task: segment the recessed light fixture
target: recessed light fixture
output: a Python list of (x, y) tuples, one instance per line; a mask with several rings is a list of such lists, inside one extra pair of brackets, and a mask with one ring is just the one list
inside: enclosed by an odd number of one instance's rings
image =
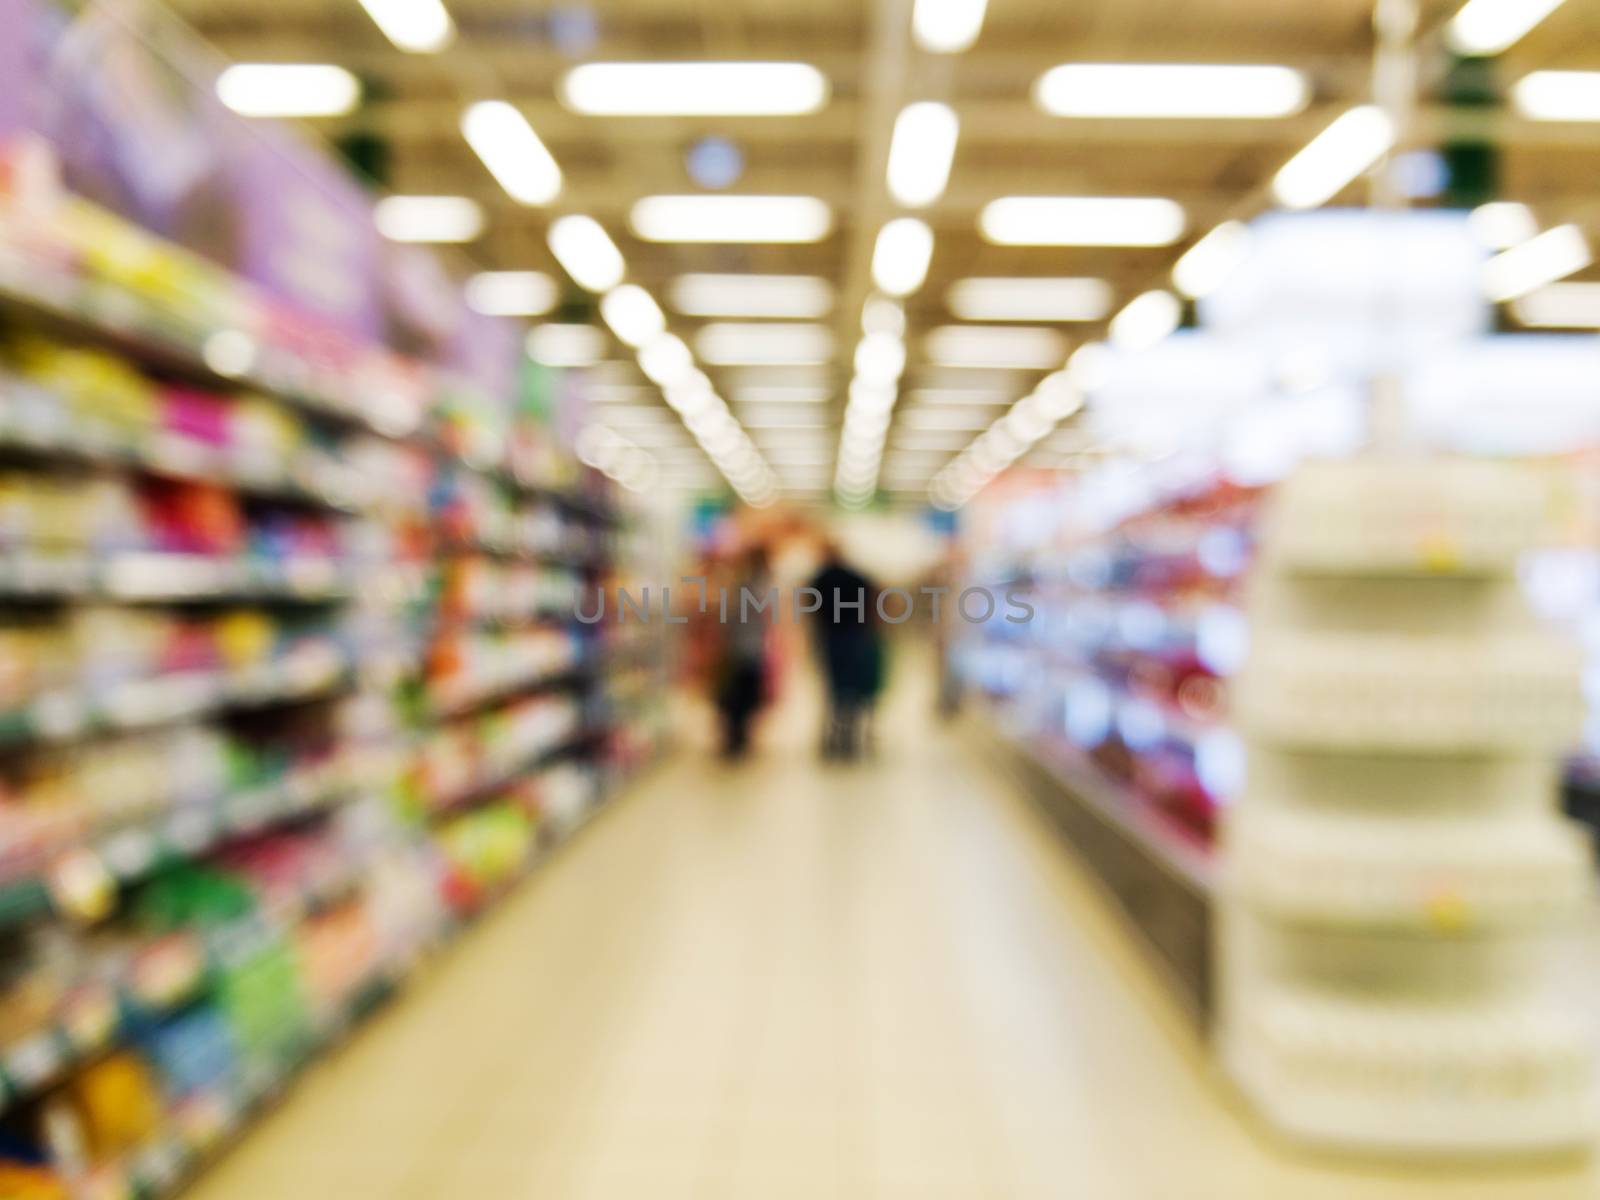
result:
[(821, 240), (831, 231), (831, 212), (824, 202), (811, 196), (737, 195), (657, 195), (643, 198), (633, 206), (629, 222), (637, 235), (647, 241), (695, 243), (807, 243)]
[(562, 177), (558, 166), (523, 114), (509, 103), (497, 99), (472, 104), (463, 115), (461, 125), (463, 135), (473, 150), (504, 190), (519, 203), (532, 206), (549, 204), (560, 193)]
[(952, 313), (965, 321), (1096, 321), (1104, 318), (1110, 307), (1113, 290), (1103, 279), (1078, 277), (1010, 277), (965, 278), (951, 286), (945, 300)]
[(557, 219), (549, 228), (546, 241), (557, 260), (575, 282), (588, 291), (599, 293), (607, 292), (621, 282), (625, 272), (625, 264), (619, 251), (602, 226), (592, 218), (584, 215), (569, 215)]
[(1013, 326), (943, 326), (930, 331), (923, 346), (929, 362), (943, 366), (1040, 370), (1058, 366), (1067, 351), (1067, 342), (1053, 329)]
[(1556, 9), (1564, 0), (1470, 0), (1457, 13), (1447, 27), (1447, 39), (1451, 47), (1459, 53), (1475, 56), (1485, 56), (1497, 54), (1512, 46)]
[(913, 208), (925, 207), (942, 195), (947, 184), (959, 133), (959, 120), (951, 106), (935, 101), (924, 101), (907, 105), (899, 114), (894, 125), (887, 165), (887, 187), (892, 197), (903, 206)]
[(1590, 264), (1592, 256), (1585, 236), (1576, 225), (1568, 224), (1550, 229), (1529, 240), (1502, 252), (1485, 264), (1483, 278), (1485, 294), (1493, 301), (1501, 302), (1518, 298), (1554, 282)]
[(1600, 329), (1600, 283), (1590, 282), (1550, 283), (1513, 301), (1513, 311), (1520, 322), (1530, 327)]
[(1525, 75), (1513, 85), (1512, 94), (1514, 104), (1518, 112), (1529, 119), (1543, 121), (1585, 122), (1600, 121), (1600, 71), (1540, 70)]
[(267, 118), (311, 118), (343, 115), (353, 110), (361, 98), (361, 87), (353, 74), (338, 65), (277, 63), (271, 64), (239, 63), (226, 68), (217, 79), (216, 94), (226, 107), (243, 116)]
[(933, 249), (933, 233), (925, 223), (915, 218), (905, 217), (889, 221), (880, 231), (875, 244), (871, 267), (873, 281), (879, 290), (891, 296), (904, 296), (916, 291), (925, 280)]
[(1263, 65), (1071, 63), (1052, 68), (1037, 80), (1033, 94), (1039, 107), (1055, 116), (1090, 118), (1270, 118), (1290, 116), (1303, 110), (1310, 94), (1303, 75), (1289, 67)]
[(441, 0), (359, 0), (362, 6), (384, 34), (397, 48), (410, 53), (436, 53), (448, 47), (455, 35), (454, 25)]
[(531, 316), (548, 312), (557, 302), (557, 290), (554, 282), (548, 275), (530, 271), (493, 271), (477, 273), (467, 280), (465, 295), (469, 307), (482, 314), (496, 316)]
[(583, 64), (569, 71), (559, 86), (560, 101), (571, 110), (591, 116), (764, 116), (801, 115), (817, 111), (827, 102), (830, 87), (825, 76), (812, 65), (794, 62), (615, 62)]
[(1373, 165), (1393, 145), (1395, 134), (1393, 123), (1382, 109), (1374, 105), (1361, 105), (1344, 112), (1285, 164), (1274, 177), (1272, 189), (1279, 202), (1289, 208), (1302, 209), (1315, 208), (1334, 198), (1340, 191)]
[(1173, 266), (1172, 279), (1177, 290), (1191, 298), (1204, 297), (1219, 288), (1248, 255), (1250, 240), (1249, 228), (1240, 221), (1227, 221), (1219, 225), (1193, 245)]
[(530, 357), (547, 366), (568, 368), (588, 366), (598, 361), (605, 348), (605, 336), (591, 325), (551, 323), (537, 326), (528, 333), (527, 350)]
[(425, 243), (463, 243), (477, 239), (484, 227), (483, 212), (475, 202), (465, 197), (442, 195), (397, 195), (383, 198), (374, 208), (374, 219), (380, 233), (391, 241)]
[(973, 45), (981, 31), (988, 0), (916, 0), (913, 12), (913, 32), (916, 42), (925, 51), (944, 54), (961, 52)]
[(1131, 350), (1147, 349), (1161, 341), (1178, 328), (1182, 314), (1182, 304), (1172, 293), (1161, 290), (1153, 290), (1144, 293), (1130, 301), (1109, 324), (1109, 338), (1118, 349)]
[(826, 280), (816, 276), (716, 274), (689, 274), (678, 277), (670, 292), (672, 308), (691, 316), (717, 317), (813, 319), (825, 315), (833, 305), (832, 288)]
[(1182, 207), (1170, 199), (1150, 197), (1005, 197), (988, 203), (980, 217), (980, 231), (988, 241), (1002, 245), (1076, 246), (1165, 246), (1180, 240), (1186, 224)]
[(618, 338), (630, 347), (640, 347), (665, 332), (665, 318), (652, 296), (641, 287), (631, 284), (623, 284), (608, 292), (600, 302), (602, 317)]
[(692, 354), (680, 338), (671, 334), (663, 334), (648, 343), (640, 350), (638, 358), (640, 369), (654, 382), (663, 387), (673, 386), (690, 377), (695, 370)]
[(1532, 238), (1539, 232), (1538, 224), (1531, 210), (1524, 204), (1508, 201), (1496, 201), (1483, 204), (1472, 210), (1469, 216), (1469, 225), (1473, 233), (1484, 246), (1497, 250), (1508, 249)]
[(826, 363), (832, 358), (834, 350), (833, 335), (826, 326), (811, 324), (769, 323), (713, 323), (702, 328), (696, 338), (696, 349), (702, 361), (714, 365), (806, 365)]

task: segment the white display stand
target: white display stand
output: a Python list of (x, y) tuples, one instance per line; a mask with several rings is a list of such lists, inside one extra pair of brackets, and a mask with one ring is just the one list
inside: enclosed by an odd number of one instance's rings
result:
[[(1228, 1072), (1268, 1124), (1297, 1139), (1340, 1149), (1399, 1154), (1492, 1155), (1574, 1148), (1595, 1135), (1595, 1063), (1584, 999), (1560, 994), (1556, 959), (1592, 904), (1593, 856), (1585, 838), (1557, 812), (1559, 756), (1578, 743), (1583, 714), (1576, 654), (1539, 628), (1525, 606), (1514, 575), (1519, 557), (1539, 542), (1547, 517), (1546, 479), (1521, 464), (1443, 458), (1392, 445), (1352, 460), (1308, 464), (1279, 488), (1265, 526), (1250, 604), (1251, 656), (1235, 690), (1236, 717), (1249, 745), (1249, 783), (1224, 827), (1224, 885), (1218, 923), (1218, 1048)], [(1332, 342), (1390, 367), (1403, 364), (1404, 319), (1372, 338)], [(1255, 276), (1243, 310), (1277, 307), (1300, 320), (1306, 313)], [(1376, 305), (1392, 319), (1408, 306), (1402, 289)], [(1401, 214), (1374, 216), (1380, 237), (1404, 228)], [(1325, 321), (1373, 328), (1335, 303)]]

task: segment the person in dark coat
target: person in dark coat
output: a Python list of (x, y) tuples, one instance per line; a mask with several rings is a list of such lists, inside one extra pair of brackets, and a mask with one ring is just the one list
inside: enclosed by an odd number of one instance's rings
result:
[(723, 756), (732, 759), (743, 758), (749, 750), (753, 720), (766, 701), (767, 688), (767, 629), (772, 618), (753, 611), (746, 612), (740, 600), (741, 587), (758, 597), (764, 595), (770, 581), (767, 551), (756, 547), (748, 552), (730, 588), (730, 613), (727, 624), (721, 628), (722, 642), (714, 697), (721, 723)]
[(860, 754), (864, 722), (882, 681), (881, 649), (875, 624), (876, 589), (866, 577), (845, 562), (837, 546), (831, 542), (824, 547), (824, 562), (809, 586), (821, 595), (820, 606), (814, 617), (817, 651), (826, 687), (827, 703), (821, 752), (825, 758), (850, 759)]

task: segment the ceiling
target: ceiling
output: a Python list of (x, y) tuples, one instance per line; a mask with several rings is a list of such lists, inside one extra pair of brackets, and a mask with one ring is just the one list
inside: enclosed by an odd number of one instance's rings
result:
[[(700, 323), (670, 309), (670, 284), (685, 271), (819, 275), (834, 285), (835, 361), (827, 368), (829, 444), (836, 439), (878, 228), (900, 212), (885, 192), (884, 165), (893, 117), (910, 100), (944, 99), (961, 117), (960, 140), (946, 191), (920, 215), (937, 237), (928, 279), (907, 302), (908, 389), (931, 383), (992, 387), (994, 401), (1016, 400), (1044, 373), (952, 376), (925, 364), (923, 335), (955, 320), (945, 299), (952, 283), (970, 276), (1094, 276), (1112, 284), (1115, 309), (1142, 290), (1163, 285), (1177, 255), (1221, 220), (1262, 210), (1272, 174), (1343, 109), (1371, 98), (1373, 39), (1370, 0), (991, 0), (980, 38), (965, 54), (935, 55), (918, 50), (910, 35), (911, 0), (600, 0), (593, 4), (446, 0), (459, 36), (438, 55), (395, 50), (354, 0), (172, 0), (171, 6), (230, 58), (243, 61), (336, 62), (361, 76), (368, 100), (353, 115), (317, 123), (330, 137), (356, 130), (380, 133), (391, 146), (390, 190), (470, 195), (490, 212), (487, 231), (468, 251), (486, 268), (542, 270), (563, 279), (544, 242), (548, 223), (563, 212), (585, 212), (603, 223), (623, 253), (630, 280), (646, 287), (666, 308), (671, 329), (691, 343)], [(1031, 86), (1047, 68), (1066, 61), (1274, 63), (1300, 68), (1312, 86), (1310, 106), (1292, 118), (1256, 120), (1065, 119), (1044, 114), (1030, 99)], [(569, 112), (557, 99), (557, 82), (574, 64), (589, 61), (775, 60), (813, 63), (832, 84), (827, 106), (807, 116), (709, 119), (591, 117)], [(1448, 110), (1439, 99), (1441, 52), (1423, 53), (1422, 100), (1409, 140), (1434, 147), (1456, 132), (1489, 132), (1501, 145), (1500, 194), (1531, 204), (1542, 226), (1570, 220), (1600, 232), (1600, 124), (1529, 122), (1503, 110)], [(833, 209), (833, 230), (823, 241), (799, 246), (659, 244), (637, 239), (627, 224), (631, 204), (645, 195), (700, 191), (685, 167), (687, 147), (709, 133), (731, 138), (744, 154), (744, 172), (729, 192), (817, 195)], [(1001, 248), (979, 237), (977, 213), (996, 196), (1027, 195), (1169, 196), (1186, 210), (1188, 234), (1176, 246), (1152, 248)], [(521, 207), (507, 198), (461, 138), (458, 121), (467, 102), (488, 97), (509, 100), (524, 113), (563, 170), (563, 192), (548, 208)], [(1493, 64), (1504, 84), (1535, 68), (1600, 68), (1600, 0), (1569, 0)], [(964, 441), (963, 434), (911, 429), (915, 404), (902, 399), (888, 444), (930, 447), (901, 458), (886, 482), (920, 497), (919, 479)], [(798, 495), (824, 496), (831, 471), (819, 452), (784, 450), (775, 463)], [(1438, 47), (1437, 31), (1460, 0), (1421, 0), (1422, 45)], [(1066, 428), (1034, 454), (1035, 463), (1068, 463), (1083, 446)], [(1059, 325), (1069, 347), (1104, 336), (1104, 322)], [(707, 369), (740, 417), (738, 381), (730, 370)], [(640, 441), (693, 446), (667, 421)], [(805, 443), (807, 434), (752, 432), (763, 447)], [(617, 365), (605, 379), (643, 384), (630, 366)]]

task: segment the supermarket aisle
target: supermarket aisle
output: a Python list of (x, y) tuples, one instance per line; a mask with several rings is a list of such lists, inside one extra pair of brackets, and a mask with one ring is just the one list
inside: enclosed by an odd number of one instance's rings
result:
[(876, 765), (825, 770), (811, 762), (803, 717), (782, 720), (765, 755), (739, 769), (687, 755), (649, 778), (334, 1060), (314, 1070), (283, 1107), (200, 1184), (196, 1200), (382, 1197), (386, 1200), (891, 1198), (1083, 1197), (1087, 1200), (1421, 1197), (1545, 1198), (1595, 1196), (1596, 1176), (1577, 1166), (1477, 1177), (1308, 1166), (1268, 1146), (1227, 1108), (1192, 1037), (1094, 892), (1025, 803), (927, 718), (926, 677), (903, 669)]

